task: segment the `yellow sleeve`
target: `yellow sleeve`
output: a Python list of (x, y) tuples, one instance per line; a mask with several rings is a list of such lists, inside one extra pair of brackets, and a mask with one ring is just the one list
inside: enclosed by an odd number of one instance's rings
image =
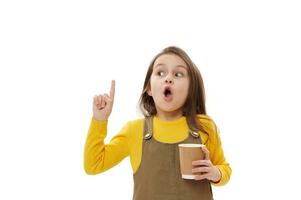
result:
[(229, 181), (232, 171), (232, 170), (228, 162), (226, 161), (222, 147), (221, 141), (218, 128), (216, 126), (212, 119), (211, 122), (211, 129), (209, 139), (210, 137), (210, 141), (208, 145), (208, 149), (210, 153), (210, 158), (212, 163), (220, 170), (221, 174), (221, 178), (219, 182), (212, 182), (212, 184), (216, 186), (220, 186), (224, 185)]
[(128, 137), (130, 133), (128, 124), (126, 124), (120, 132), (112, 138), (110, 142), (107, 144), (104, 143), (104, 140), (107, 134), (107, 121), (99, 122), (92, 118), (87, 137), (84, 152), (84, 168), (87, 174), (94, 175), (105, 171), (111, 168), (120, 162), (124, 158), (129, 155), (129, 148), (128, 143), (129, 137)]

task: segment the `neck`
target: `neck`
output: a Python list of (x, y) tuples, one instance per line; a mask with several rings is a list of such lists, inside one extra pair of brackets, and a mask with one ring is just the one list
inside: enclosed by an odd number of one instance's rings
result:
[(175, 120), (183, 116), (182, 110), (178, 110), (169, 112), (163, 111), (159, 109), (157, 109), (157, 112), (156, 117), (160, 118), (161, 119), (166, 121), (170, 121)]

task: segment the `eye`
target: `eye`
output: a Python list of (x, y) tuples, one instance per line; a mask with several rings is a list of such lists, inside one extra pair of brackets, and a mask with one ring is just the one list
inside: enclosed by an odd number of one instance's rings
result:
[(156, 74), (160, 76), (163, 76), (165, 74), (164, 71), (158, 71)]
[(177, 77), (183, 77), (185, 75), (181, 72), (176, 72), (175, 75)]

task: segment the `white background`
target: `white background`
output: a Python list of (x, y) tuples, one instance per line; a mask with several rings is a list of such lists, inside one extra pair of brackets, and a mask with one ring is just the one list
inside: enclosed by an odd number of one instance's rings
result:
[(198, 66), (203, 76), (206, 90), (208, 114), (213, 118), (219, 127), (226, 157), (232, 166), (233, 172), (230, 182), (225, 187), (214, 187), (215, 199), (300, 199), (300, 141), (300, 96), (301, 14), (301, 8), (296, 1), (182, 1), (108, 1), (111, 3), (96, 1), (68, 1), (64, 0), (42, 1), (4, 1), (0, 5), (0, 199), (131, 199), (133, 190), (132, 171), (128, 157), (110, 170), (95, 176), (86, 175), (83, 168), (83, 153), (85, 141), (92, 114), (91, 106), (93, 95), (109, 92), (111, 78), (116, 80), (115, 104), (109, 122), (107, 142), (117, 133), (127, 121), (140, 117), (137, 110), (137, 104), (148, 65), (153, 57), (164, 48), (170, 45), (175, 45), (184, 49)]

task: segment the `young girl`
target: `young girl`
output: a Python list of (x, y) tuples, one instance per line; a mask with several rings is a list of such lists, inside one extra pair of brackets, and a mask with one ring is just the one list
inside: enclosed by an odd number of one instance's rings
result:
[[(140, 106), (145, 118), (129, 121), (118, 134), (114, 136), (108, 144), (104, 144), (104, 140), (107, 134), (107, 127), (108, 119), (113, 107), (115, 88), (115, 81), (112, 81), (110, 95), (106, 94), (95, 96), (93, 102), (93, 113), (85, 147), (84, 164), (86, 173), (92, 175), (104, 172), (120, 162), (125, 156), (130, 156), (131, 165), (133, 170), (134, 186), (133, 200), (190, 200), (199, 199), (206, 200), (213, 199), (211, 184), (218, 186), (224, 185), (229, 181), (231, 174), (231, 169), (224, 156), (218, 131), (214, 121), (206, 114), (204, 86), (200, 72), (185, 52), (177, 47), (168, 47), (154, 57), (148, 69), (145, 80), (140, 100)], [(192, 161), (193, 168), (192, 172), (196, 174), (195, 180), (183, 179), (180, 171), (178, 143), (201, 143), (205, 145), (201, 148), (205, 155), (205, 159)]]

